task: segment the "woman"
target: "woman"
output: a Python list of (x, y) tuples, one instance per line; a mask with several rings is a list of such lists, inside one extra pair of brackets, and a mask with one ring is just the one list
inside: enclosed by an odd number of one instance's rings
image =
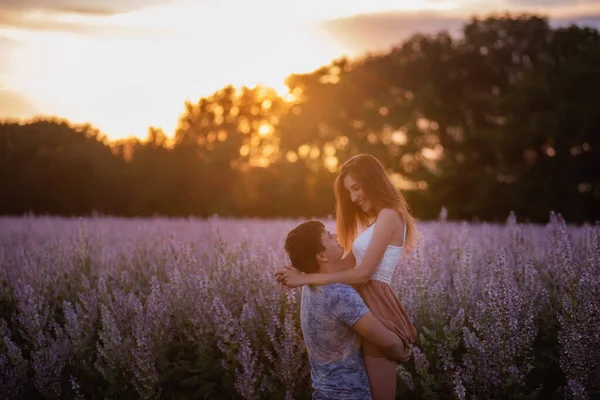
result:
[[(392, 290), (390, 282), (404, 247), (413, 247), (416, 240), (415, 220), (411, 215), (406, 201), (402, 195), (394, 186), (382, 165), (375, 157), (367, 154), (360, 154), (350, 159), (341, 166), (335, 182), (336, 212), (336, 225), (338, 238), (345, 250), (352, 249), (346, 257), (355, 257), (356, 268), (329, 274), (303, 274), (289, 266), (278, 272), (278, 279), (290, 287), (306, 285), (323, 285), (337, 283), (353, 285), (374, 315), (402, 339), (406, 350), (406, 361), (410, 356), (410, 345), (416, 341), (416, 331), (406, 311)], [(394, 399), (396, 390), (396, 363), (386, 359), (377, 347), (365, 340), (362, 350), (372, 392), (375, 399)], [(358, 235), (359, 228), (365, 230)]]

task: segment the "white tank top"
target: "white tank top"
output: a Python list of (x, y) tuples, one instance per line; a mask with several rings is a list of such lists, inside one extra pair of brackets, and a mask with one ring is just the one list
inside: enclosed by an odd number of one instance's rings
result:
[[(388, 245), (375, 272), (370, 279), (380, 281), (389, 284), (391, 284), (392, 277), (403, 250), (403, 246)], [(366, 253), (367, 249), (372, 237), (375, 223), (374, 223), (359, 235), (357, 237), (353, 243), (352, 250), (355, 257), (357, 267), (361, 263)], [(403, 243), (405, 242), (406, 236), (406, 222), (404, 225), (404, 232)]]

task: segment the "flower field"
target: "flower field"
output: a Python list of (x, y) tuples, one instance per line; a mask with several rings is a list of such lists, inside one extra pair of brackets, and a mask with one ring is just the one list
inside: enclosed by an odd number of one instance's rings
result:
[[(2, 399), (131, 399), (310, 399), (310, 372), (299, 323), (300, 290), (284, 291), (273, 282), (274, 269), (289, 263), (282, 247), (286, 233), (301, 220), (151, 219), (21, 217), (0, 219), (0, 391)], [(559, 215), (551, 215), (548, 225), (519, 224), (511, 215), (504, 224), (475, 224), (439, 221), (418, 223), (421, 234), (419, 248), (404, 254), (392, 285), (420, 331), (411, 360), (398, 368), (398, 398), (453, 399), (591, 399), (600, 397), (600, 226), (567, 226)], [(333, 231), (334, 222), (325, 222)]]

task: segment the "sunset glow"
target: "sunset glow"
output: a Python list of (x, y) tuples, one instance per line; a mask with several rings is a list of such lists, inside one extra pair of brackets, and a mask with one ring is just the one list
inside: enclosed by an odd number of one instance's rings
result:
[[(353, 54), (356, 49), (339, 41), (323, 28), (322, 22), (366, 13), (383, 12), (412, 12), (431, 11), (454, 13), (475, 9), (475, 3), (469, 0), (429, 1), (392, 0), (328, 2), (316, 1), (298, 2), (263, 0), (252, 2), (171, 0), (148, 8), (112, 14), (71, 12), (33, 9), (27, 12), (10, 12), (0, 18), (0, 39), (7, 38), (13, 45), (1, 51), (9, 51), (8, 66), (0, 66), (0, 89), (17, 94), (27, 107), (16, 109), (14, 100), (0, 100), (0, 117), (28, 117), (40, 114), (61, 116), (75, 122), (90, 122), (113, 139), (130, 136), (145, 137), (149, 126), (161, 127), (169, 136), (173, 133), (186, 100), (194, 101), (229, 84), (253, 86), (260, 84), (272, 87), (289, 101), (294, 100), (295, 94), (288, 94), (283, 80), (292, 72), (308, 72), (343, 54)], [(269, 128), (263, 125), (260, 132), (264, 135), (269, 133)]]

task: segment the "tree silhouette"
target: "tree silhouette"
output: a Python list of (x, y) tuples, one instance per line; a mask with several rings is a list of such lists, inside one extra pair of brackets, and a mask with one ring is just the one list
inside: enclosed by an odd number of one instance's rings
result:
[(599, 137), (600, 115), (597, 111), (600, 93), (600, 36), (598, 30), (574, 26), (553, 30), (544, 17), (525, 15), (494, 15), (470, 20), (464, 27), (462, 38), (452, 38), (446, 31), (431, 35), (415, 34), (385, 54), (370, 55), (354, 60), (340, 58), (310, 73), (290, 75), (286, 81), (290, 92), (284, 96), (267, 87), (226, 87), (193, 103), (187, 102), (172, 139), (159, 129), (150, 128), (146, 140), (132, 139), (110, 143), (91, 125), (77, 126), (58, 119), (38, 119), (25, 123), (0, 123), (0, 182), (6, 194), (0, 198), (0, 210), (3, 214), (42, 213), (80, 215), (96, 212), (120, 215), (161, 215), (302, 216), (323, 216), (334, 212), (332, 185), (336, 168), (351, 156), (365, 152), (378, 157), (407, 196), (418, 218), (436, 218), (442, 206), (448, 209), (449, 218), (492, 220), (504, 220), (511, 210), (533, 221), (546, 221), (551, 210), (560, 212), (570, 221), (600, 220)]

